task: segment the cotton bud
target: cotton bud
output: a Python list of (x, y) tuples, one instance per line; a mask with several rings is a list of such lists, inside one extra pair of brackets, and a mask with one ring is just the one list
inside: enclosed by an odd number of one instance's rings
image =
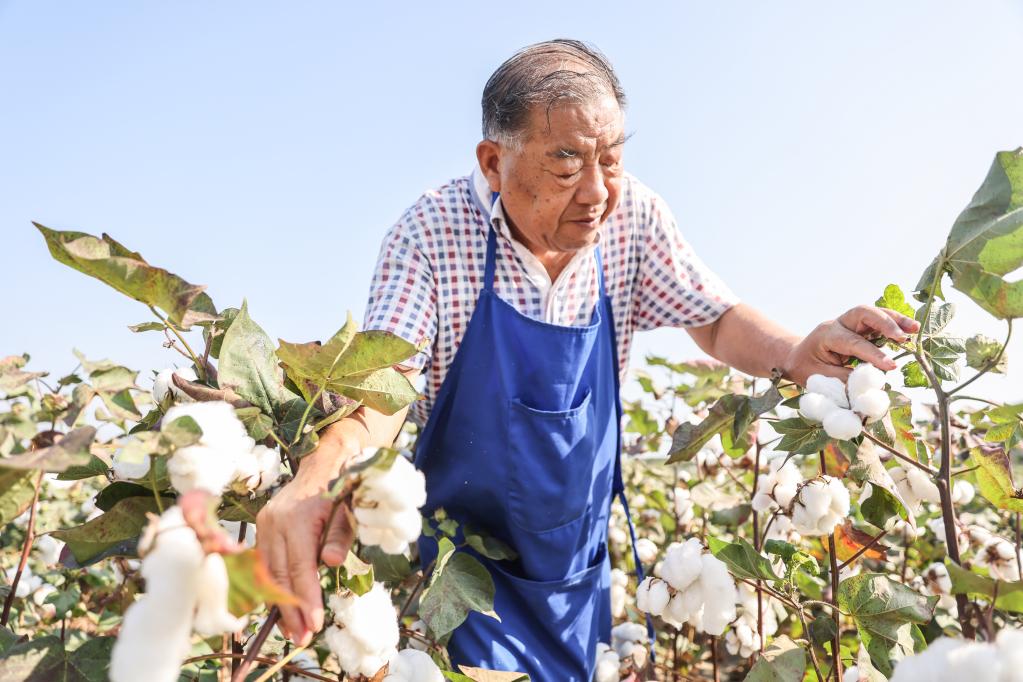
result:
[(660, 616), (669, 602), (670, 596), (667, 582), (654, 577), (646, 577), (637, 589), (636, 598), (636, 605), (639, 610), (655, 616)]
[(620, 678), (619, 672), (621, 663), (617, 652), (606, 643), (598, 643), (597, 648), (594, 682), (619, 682)]
[(657, 545), (652, 541), (647, 538), (639, 538), (636, 543), (636, 551), (639, 557), (640, 563), (646, 565), (652, 564), (657, 558), (659, 551)]
[(870, 389), (856, 396), (852, 400), (852, 410), (857, 413), (867, 418), (869, 422), (874, 422), (884, 417), (890, 406), (890, 399), (887, 393), (880, 389)]
[(444, 682), (444, 676), (438, 667), (427, 653), (414, 649), (404, 649), (391, 658), (387, 675), (383, 677), (383, 682)]
[(819, 394), (825, 397), (838, 407), (848, 409), (850, 405), (849, 403), (845, 384), (838, 378), (816, 374), (809, 377), (806, 384), (807, 392)]
[(620, 619), (624, 617), (626, 611), (628, 576), (625, 572), (618, 568), (611, 569), (611, 578), (610, 597), (612, 617), (616, 619)]
[(828, 413), (823, 420), (822, 425), (829, 437), (839, 440), (849, 440), (858, 436), (862, 431), (862, 422), (860, 416), (851, 410), (839, 408)]
[(358, 525), (358, 538), (363, 544), (380, 546), (383, 551), (390, 554), (399, 554), (404, 552), (409, 544), (415, 541), (421, 533), (422, 522), (418, 509), (426, 502), (425, 477), (406, 458), (398, 456), (386, 472), (373, 468), (354, 493), (353, 508)]
[(759, 477), (757, 485), (757, 492), (752, 501), (752, 508), (758, 512), (766, 512), (781, 508), (787, 508), (796, 494), (798, 484), (802, 481), (802, 477), (794, 463), (790, 461), (786, 462), (784, 456), (771, 459), (768, 465), (769, 470), (767, 474)]
[(846, 386), (848, 394), (851, 399), (862, 395), (870, 391), (879, 390), (883, 389), (885, 382), (885, 373), (868, 363), (861, 363), (854, 368), (847, 379)]
[(801, 488), (793, 509), (792, 519), (794, 528), (803, 535), (814, 536), (830, 534), (833, 530), (849, 513), (850, 500), (848, 491), (839, 479), (828, 476), (823, 476), (808, 482)]
[(839, 408), (836, 404), (825, 395), (818, 393), (807, 392), (800, 397), (799, 404), (799, 412), (804, 418), (817, 423), (822, 422), (827, 415), (832, 411)]
[(374, 583), (373, 587), (361, 596), (348, 592), (341, 595), (335, 594), (330, 596), (328, 603), (333, 614), (333, 624), (325, 632), (326, 644), (338, 658), (341, 668), (350, 675), (373, 676), (395, 655), (399, 637), (396, 615), (388, 591), (379, 583)]
[(176, 401), (191, 401), (192, 399), (173, 383), (172, 374), (184, 379), (193, 382), (199, 380), (192, 366), (177, 369), (169, 368), (160, 371), (154, 379), (152, 394), (154, 401), (158, 404), (162, 403), (169, 393), (173, 396)]

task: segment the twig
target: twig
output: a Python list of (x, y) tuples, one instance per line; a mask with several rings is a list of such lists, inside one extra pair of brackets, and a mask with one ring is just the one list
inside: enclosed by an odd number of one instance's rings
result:
[(864, 430), (863, 435), (869, 440), (887, 451), (901, 460), (911, 464), (927, 473), (933, 477), (937, 475), (938, 471), (929, 466), (907, 456), (872, 435), (868, 432)]
[(279, 670), (283, 667), (298, 654), (305, 650), (308, 647), (300, 646), (290, 651), (276, 663), (271, 666), (268, 670), (255, 680), (255, 682), (267, 682)]
[[(222, 658), (241, 659), (246, 654), (230, 653), (213, 653), (192, 657), (183, 661), (183, 665)], [(283, 669), (291, 673), (299, 674), (319, 682), (337, 682), (336, 678), (331, 678), (314, 673), (292, 664), (284, 665)], [(272, 665), (277, 661), (268, 657), (255, 656), (254, 661), (264, 665)]]
[[(837, 604), (840, 570), (837, 559), (834, 529), (827, 535), (830, 567), (831, 591), (829, 603), (833, 606), (832, 612), (835, 629), (835, 634), (832, 644), (832, 668), (834, 672), (836, 682), (842, 682), (842, 663), (840, 653), (841, 619)], [(819, 453), (820, 469), (822, 475), (827, 475), (827, 470), (825, 454), (823, 450)]]
[(199, 372), (200, 381), (206, 382), (207, 376), (205, 364), (200, 362), (195, 353), (185, 339), (176, 328), (176, 326), (170, 323), (158, 312), (154, 306), (148, 305), (151, 312), (168, 328), (172, 331), (177, 338), (181, 341)]
[(851, 564), (871, 548), (887, 534), (888, 530), (882, 530), (879, 534), (875, 536), (867, 543), (859, 549), (848, 559), (841, 563), (838, 567), (839, 571), (845, 568)]
[(0, 617), (0, 626), (7, 626), (13, 601), (16, 596), (17, 587), (25, 568), (34, 538), (34, 531), (39, 494), (44, 472), (40, 471), (37, 478), (33, 498), (31, 503), (29, 520), (26, 529), (26, 535), (17, 569), (9, 588), (9, 592), (4, 602), (3, 611)]

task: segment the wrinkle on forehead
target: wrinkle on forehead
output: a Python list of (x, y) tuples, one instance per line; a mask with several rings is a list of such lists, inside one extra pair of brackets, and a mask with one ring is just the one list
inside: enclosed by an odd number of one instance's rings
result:
[(613, 98), (606, 98), (593, 102), (568, 102), (558, 105), (549, 112), (547, 118), (547, 125), (538, 127), (543, 130), (538, 140), (547, 145), (554, 143), (562, 147), (579, 151), (601, 149), (622, 143), (624, 136), (624, 115)]

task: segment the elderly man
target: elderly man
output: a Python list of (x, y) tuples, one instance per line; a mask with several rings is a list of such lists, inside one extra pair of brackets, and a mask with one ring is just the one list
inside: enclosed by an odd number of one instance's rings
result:
[[(416, 464), (426, 475), (429, 511), (443, 506), (452, 518), (485, 529), (517, 550), (517, 561), (485, 561), (495, 582), (498, 621), (474, 613), (452, 636), (449, 649), (454, 662), (529, 673), (536, 680), (590, 680), (597, 641), (607, 641), (610, 627), (607, 523), (613, 492), (620, 491), (620, 383), (634, 331), (666, 326), (684, 328), (705, 352), (750, 375), (769, 376), (776, 368), (798, 383), (815, 373), (845, 377), (847, 360), (855, 356), (888, 371), (896, 366), (866, 336), (904, 339), (918, 323), (891, 311), (863, 305), (820, 325), (804, 338), (792, 335), (738, 299), (691, 251), (663, 199), (623, 170), (625, 96), (610, 63), (598, 51), (578, 41), (556, 40), (527, 47), (502, 64), (487, 83), (482, 97), (484, 138), (476, 148), (478, 168), (422, 196), (385, 236), (370, 293), (366, 328), (387, 330), (430, 348), (408, 365), (409, 376), (425, 371), (425, 399), (412, 406), (412, 416), (425, 426), (417, 445)], [(368, 445), (390, 445), (406, 414), (387, 417), (364, 408), (333, 426), (290, 484), (259, 514), (259, 538), (277, 578), (300, 595), (302, 606), (283, 608), (284, 632), (304, 644), (322, 625), (323, 614), (316, 559), (336, 566), (351, 545), (351, 531), (342, 524), (332, 527), (320, 558), (315, 551), (329, 508), (319, 495), (349, 457)], [(424, 564), (431, 559), (430, 543), (423, 543)]]

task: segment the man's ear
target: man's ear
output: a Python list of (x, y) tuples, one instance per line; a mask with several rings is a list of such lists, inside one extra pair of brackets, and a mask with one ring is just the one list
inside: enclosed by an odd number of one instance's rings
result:
[(490, 140), (483, 140), (477, 145), (476, 154), (479, 166), (484, 176), (487, 179), (491, 192), (501, 192), (500, 179), (501, 175), (500, 170), (502, 149), (500, 143)]

